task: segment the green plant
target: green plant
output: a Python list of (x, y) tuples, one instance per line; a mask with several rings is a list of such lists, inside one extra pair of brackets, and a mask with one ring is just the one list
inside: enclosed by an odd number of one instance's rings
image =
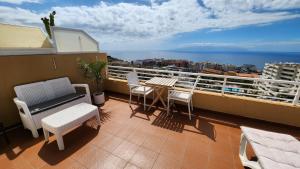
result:
[(52, 39), (50, 27), (53, 26), (55, 26), (54, 17), (54, 16), (56, 13), (54, 10), (53, 12), (49, 14), (49, 18), (51, 19), (49, 19), (46, 17), (41, 18), (41, 20), (42, 20), (46, 30), (51, 40), (51, 37)]
[(106, 68), (107, 62), (96, 60), (98, 61), (88, 63), (88, 62), (85, 61), (80, 59), (77, 59), (79, 65), (81, 70), (83, 70), (84, 76), (91, 79), (95, 82), (96, 86), (96, 92), (98, 93), (102, 93), (102, 85), (104, 78), (105, 80), (105, 75), (103, 75), (103, 70)]

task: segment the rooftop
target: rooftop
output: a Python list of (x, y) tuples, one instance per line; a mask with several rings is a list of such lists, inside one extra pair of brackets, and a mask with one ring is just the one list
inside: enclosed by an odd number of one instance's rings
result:
[[(151, 168), (156, 169), (161, 168), (184, 169), (201, 168), (212, 169), (216, 168), (229, 169), (238, 169), (243, 168), (240, 162), (238, 155), (241, 132), (239, 126), (244, 125), (284, 133), (290, 134), (300, 139), (300, 129), (273, 123), (199, 109), (195, 109), (192, 121), (189, 121), (186, 114), (186, 107), (177, 106), (171, 117), (166, 117), (166, 112), (159, 108), (152, 112), (145, 114), (141, 105), (133, 104), (131, 109), (128, 104), (128, 96), (114, 93), (108, 93), (106, 104), (99, 109), (102, 125), (97, 129), (93, 120), (88, 121), (87, 123), (64, 136), (64, 139), (66, 147), (65, 151), (59, 151), (54, 137), (50, 136), (50, 142), (46, 145), (42, 136), (37, 139), (33, 139), (30, 131), (22, 128), (18, 128), (8, 133), (11, 143), (8, 147), (1, 139), (1, 150), (0, 159), (1, 167), (17, 169), (36, 168), (42, 169), (51, 168), (106, 168), (110, 169), (115, 168)], [(248, 156), (253, 158), (253, 152), (249, 149)]]

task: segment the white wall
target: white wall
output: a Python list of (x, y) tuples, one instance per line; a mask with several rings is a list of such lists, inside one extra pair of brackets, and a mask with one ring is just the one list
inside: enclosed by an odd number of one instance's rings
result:
[(84, 31), (75, 29), (64, 28), (56, 27), (52, 27), (52, 31), (53, 39), (55, 45), (58, 53), (73, 52), (99, 52), (98, 42), (86, 33)]

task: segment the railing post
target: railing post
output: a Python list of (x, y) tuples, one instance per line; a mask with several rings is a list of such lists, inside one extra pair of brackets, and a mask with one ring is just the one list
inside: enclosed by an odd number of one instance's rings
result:
[(227, 77), (225, 75), (222, 88), (222, 96), (224, 94), (227, 80)]
[(296, 94), (293, 101), (293, 105), (297, 105), (295, 104), (299, 103), (300, 95), (300, 85), (297, 90)]

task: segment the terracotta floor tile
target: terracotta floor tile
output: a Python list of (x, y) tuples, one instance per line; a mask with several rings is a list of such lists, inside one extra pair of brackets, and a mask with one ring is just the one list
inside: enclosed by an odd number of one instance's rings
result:
[(123, 128), (118, 131), (118, 132), (114, 135), (119, 137), (122, 138), (126, 138), (130, 135), (135, 131), (135, 127), (131, 126), (127, 126)]
[(133, 132), (128, 136), (127, 140), (135, 144), (139, 145), (144, 144), (142, 143), (146, 140), (145, 139), (150, 135), (148, 134), (147, 133), (140, 130), (137, 130)]
[(21, 157), (18, 157), (13, 160), (13, 161), (9, 159), (5, 156), (2, 154), (0, 158), (0, 167), (4, 169), (22, 169), (22, 166), (27, 169), (27, 168), (29, 169), (33, 167), (25, 160)]
[(178, 142), (179, 141), (166, 140), (162, 148), (161, 153), (162, 154), (167, 155), (173, 157), (173, 158), (178, 160), (183, 158), (185, 151), (186, 147), (186, 143)]
[(209, 161), (207, 169), (234, 169), (235, 167), (234, 165), (229, 163), (225, 163), (221, 160), (212, 160), (214, 161)]
[(123, 127), (123, 123), (117, 122), (112, 122), (110, 123), (106, 123), (101, 126), (100, 131), (104, 131), (109, 133), (111, 134), (115, 134)]
[(204, 153), (189, 153), (185, 154), (182, 164), (182, 169), (206, 169), (208, 166), (209, 155)]
[(210, 155), (209, 157), (208, 168), (211, 169), (215, 169), (220, 168), (228, 169), (232, 168), (231, 169), (235, 168), (235, 164), (233, 156), (223, 155), (222, 157), (222, 154), (217, 154), (213, 155)]
[(46, 163), (38, 154), (40, 149), (42, 148), (43, 142), (40, 142), (40, 143), (33, 146), (25, 150), (21, 155), (27, 162), (28, 160), (28, 163), (35, 168), (40, 168), (46, 165)]
[(160, 154), (155, 162), (153, 168), (151, 169), (180, 169), (181, 167), (181, 161), (173, 158), (173, 157), (165, 155)]
[(139, 146), (130, 142), (125, 140), (125, 141), (122, 142), (112, 153), (117, 156), (122, 158), (123, 159), (128, 160), (134, 155), (137, 150), (138, 150)]
[[(31, 132), (22, 128), (18, 128), (7, 133), (12, 143), (8, 146), (0, 140), (0, 168), (11, 169), (33, 169), (62, 168), (79, 169), (83, 168), (100, 169), (146, 168), (161, 169), (240, 169), (244, 168), (241, 163), (238, 155), (239, 151), (240, 137), (241, 131), (238, 125), (250, 126), (277, 132), (291, 134), (296, 137), (300, 138), (300, 131), (292, 127), (250, 119), (233, 116), (199, 109), (195, 109), (193, 113), (193, 119), (190, 121), (186, 115), (186, 106), (177, 105), (172, 116), (166, 116), (165, 112), (161, 108), (149, 113), (149, 120), (143, 111), (141, 104), (137, 105), (132, 104), (132, 110), (128, 104), (128, 96), (110, 93), (108, 99), (102, 107), (100, 113), (102, 125), (99, 130), (94, 126), (95, 118), (64, 136), (64, 140), (66, 149), (63, 152), (58, 150), (57, 144), (54, 136), (50, 135), (50, 141), (45, 144), (41, 129), (39, 132), (41, 136), (36, 139), (32, 138)], [(248, 158), (255, 156), (251, 146), (247, 146), (247, 152)], [(138, 111), (139, 116), (131, 116), (134, 111)]]
[(130, 162), (144, 169), (151, 169), (158, 155), (159, 154), (155, 152), (145, 148), (141, 147), (140, 147), (131, 159)]
[(90, 169), (123, 169), (125, 167), (126, 163), (126, 161), (116, 156), (111, 154), (111, 155), (108, 156), (103, 163), (97, 163), (97, 164), (92, 166)]
[(129, 163), (128, 162), (124, 169), (141, 169), (139, 167), (133, 164)]
[(103, 143), (100, 147), (101, 148), (107, 151), (112, 152), (120, 145), (123, 140), (124, 139), (114, 136), (112, 136), (112, 137)]
[(98, 148), (94, 147), (87, 149), (81, 153), (77, 156), (74, 156), (73, 158), (84, 166), (88, 168), (94, 167), (97, 166), (102, 166), (103, 164), (103, 163), (110, 154), (110, 153), (107, 152)]
[(141, 146), (153, 151), (159, 153), (164, 145), (164, 144), (166, 140), (166, 139), (153, 135), (151, 135), (147, 137)]
[(70, 159), (68, 159), (58, 164), (54, 165), (48, 165), (48, 164), (41, 168), (42, 169), (86, 169), (85, 167), (78, 162), (74, 160)]
[(100, 131), (98, 135), (94, 138), (93, 139), (91, 142), (93, 144), (99, 147), (104, 147), (102, 146), (106, 145), (106, 143), (110, 142), (112, 138), (114, 135), (111, 134), (103, 131)]

